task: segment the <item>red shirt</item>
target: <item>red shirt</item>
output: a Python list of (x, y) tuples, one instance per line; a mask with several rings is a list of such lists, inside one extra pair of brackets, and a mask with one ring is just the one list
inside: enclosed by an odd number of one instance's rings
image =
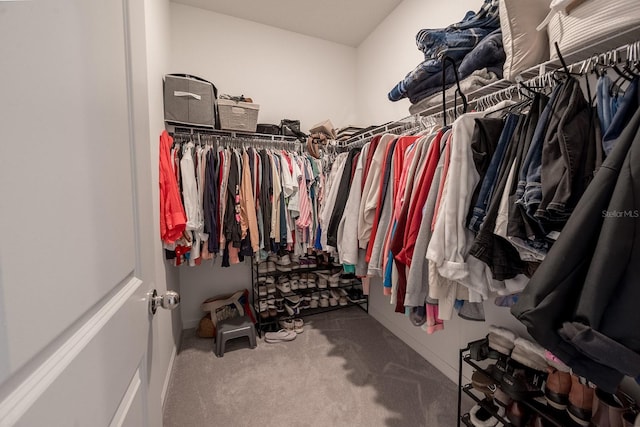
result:
[(159, 162), (159, 187), (160, 209), (160, 227), (161, 239), (165, 242), (172, 243), (181, 237), (186, 227), (186, 214), (181, 200), (178, 186), (172, 165), (171, 152), (171, 147), (173, 143), (173, 138), (164, 130), (160, 137)]

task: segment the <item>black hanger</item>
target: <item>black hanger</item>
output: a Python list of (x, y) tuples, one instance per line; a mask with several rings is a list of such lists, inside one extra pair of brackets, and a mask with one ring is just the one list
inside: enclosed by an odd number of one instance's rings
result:
[(457, 88), (454, 94), (454, 106), (456, 107), (454, 111), (457, 110), (457, 98), (459, 94), (463, 104), (463, 113), (466, 113), (468, 105), (466, 96), (464, 94), (461, 89), (459, 77), (456, 63), (452, 58), (448, 56), (444, 56), (442, 59), (442, 100), (443, 122), (443, 126), (447, 127), (446, 108), (446, 94), (445, 96), (446, 86), (445, 74), (446, 68), (446, 62), (450, 62), (453, 68)]

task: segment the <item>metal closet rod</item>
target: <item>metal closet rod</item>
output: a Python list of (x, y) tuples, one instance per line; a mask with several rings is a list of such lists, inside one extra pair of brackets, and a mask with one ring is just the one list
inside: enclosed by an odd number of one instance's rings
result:
[(209, 128), (195, 127), (175, 126), (174, 133), (186, 134), (189, 135), (196, 134), (220, 136), (224, 136), (232, 138), (238, 138), (257, 139), (280, 142), (298, 142), (296, 137), (281, 135), (276, 135), (253, 133), (248, 133), (235, 131), (221, 130)]
[[(531, 68), (538, 68), (538, 75), (526, 80), (519, 80), (505, 88), (497, 89), (492, 92), (467, 101), (474, 104), (477, 111), (481, 107), (485, 109), (503, 100), (513, 99), (513, 92), (520, 94), (520, 90), (523, 83), (528, 86), (544, 86), (551, 85), (553, 81), (553, 73), (562, 66), (557, 59)], [(640, 61), (640, 41), (635, 41), (618, 47), (606, 50), (575, 62), (567, 66), (570, 72), (576, 70), (584, 72), (589, 70), (592, 65), (605, 63), (613, 65), (624, 60)], [(449, 107), (444, 111), (440, 110), (429, 114), (424, 114), (434, 108), (432, 107), (417, 113), (378, 127), (345, 141), (343, 146), (353, 147), (363, 143), (367, 139), (379, 134), (388, 132), (392, 129), (401, 126), (409, 121), (413, 123), (423, 123), (423, 120), (429, 120), (446, 115), (451, 116), (464, 106), (461, 105)]]

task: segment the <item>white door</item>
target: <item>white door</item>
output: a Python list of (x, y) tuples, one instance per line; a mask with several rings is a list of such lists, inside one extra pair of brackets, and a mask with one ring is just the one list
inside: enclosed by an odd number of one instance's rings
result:
[(151, 223), (148, 111), (144, 59), (144, 19), (143, 2), (135, 0), (57, 0), (9, 1), (0, 1), (0, 426), (147, 426), (149, 419), (159, 419), (158, 414), (147, 414), (146, 391), (150, 316), (147, 309), (147, 293), (153, 286), (153, 259), (149, 249), (156, 226)]

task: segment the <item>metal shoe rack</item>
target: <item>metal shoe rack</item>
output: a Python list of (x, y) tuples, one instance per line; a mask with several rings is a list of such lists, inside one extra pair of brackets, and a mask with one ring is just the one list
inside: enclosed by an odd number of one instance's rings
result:
[[(278, 271), (263, 273), (259, 273), (258, 268), (258, 264), (252, 259), (252, 269), (253, 304), (256, 314), (258, 335), (261, 337), (263, 332), (274, 331), (280, 330), (279, 320), (296, 317), (303, 318), (317, 314), (333, 311), (353, 306), (356, 306), (368, 313), (368, 295), (364, 296), (364, 301), (355, 303), (348, 300), (346, 305), (300, 309), (300, 313), (294, 316), (290, 316), (287, 311), (279, 313), (275, 316), (271, 316), (267, 319), (263, 319), (259, 310), (259, 301), (268, 297), (259, 295), (259, 277), (273, 277), (277, 284), (278, 277), (286, 275), (290, 276), (295, 274), (300, 275), (307, 273), (325, 272), (335, 267), (320, 265), (310, 268), (299, 268), (288, 272)], [(347, 289), (357, 287), (362, 289), (362, 284), (359, 278), (353, 278), (349, 284), (340, 284), (336, 287), (319, 288), (317, 284), (314, 288), (308, 289), (300, 289), (284, 294), (276, 287), (275, 298), (282, 298), (295, 295), (302, 296), (311, 293), (341, 289)]]
[[(487, 405), (483, 400), (485, 396), (473, 388), (472, 384), (463, 384), (463, 379), (462, 372), (463, 362), (491, 378), (491, 373), (487, 371), (487, 367), (493, 359), (486, 359), (481, 361), (477, 361), (472, 358), (470, 351), (473, 346), (481, 344), (488, 339), (484, 339), (468, 343), (466, 347), (460, 350), (459, 356), (458, 373), (458, 427), (462, 424), (471, 427), (473, 426), (468, 413), (461, 413), (462, 392), (463, 392), (490, 413), (502, 424), (509, 427), (513, 425), (509, 421), (506, 417), (500, 417), (491, 406)], [(565, 411), (557, 410), (547, 405), (541, 403), (531, 398), (520, 400), (520, 402), (531, 411), (538, 414), (546, 420), (549, 424), (559, 427), (564, 427), (576, 425)]]

